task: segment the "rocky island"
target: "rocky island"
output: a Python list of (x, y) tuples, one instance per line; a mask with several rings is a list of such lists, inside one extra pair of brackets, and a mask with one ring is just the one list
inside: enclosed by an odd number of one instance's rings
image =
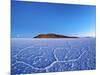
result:
[(35, 38), (80, 38), (78, 37), (72, 36), (68, 36), (56, 34), (52, 33), (47, 33), (49, 34), (40, 34), (34, 37)]

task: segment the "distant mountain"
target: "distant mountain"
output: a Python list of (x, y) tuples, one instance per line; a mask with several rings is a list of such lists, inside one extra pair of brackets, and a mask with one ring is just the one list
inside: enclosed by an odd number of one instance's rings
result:
[(47, 34), (40, 34), (34, 37), (35, 38), (78, 38), (80, 37), (68, 36), (62, 35), (51, 33)]

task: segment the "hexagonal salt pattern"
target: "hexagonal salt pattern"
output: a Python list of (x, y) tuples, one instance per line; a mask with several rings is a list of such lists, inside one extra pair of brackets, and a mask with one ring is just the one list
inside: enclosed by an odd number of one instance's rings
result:
[(72, 71), (79, 70), (92, 70), (96, 68), (96, 48), (95, 38), (86, 38), (62, 39), (22, 39), (14, 38), (16, 39), (12, 39), (11, 44), (11, 73), (12, 75), (21, 74), (37, 73), (54, 72)]

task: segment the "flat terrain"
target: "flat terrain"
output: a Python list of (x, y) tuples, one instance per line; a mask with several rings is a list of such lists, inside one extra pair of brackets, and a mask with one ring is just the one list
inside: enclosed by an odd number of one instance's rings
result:
[(96, 51), (95, 44), (96, 46), (95, 40), (96, 42), (95, 38), (81, 38), (63, 39), (32, 39), (26, 38), (28, 39), (22, 38), (12, 38), (11, 43), (11, 73), (12, 75), (19, 74), (36, 73), (54, 72), (72, 71), (81, 70), (92, 70), (96, 69)]

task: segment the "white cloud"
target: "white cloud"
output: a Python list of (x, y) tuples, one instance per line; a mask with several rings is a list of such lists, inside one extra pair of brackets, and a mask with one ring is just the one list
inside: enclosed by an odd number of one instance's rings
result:
[(85, 33), (81, 33), (77, 34), (77, 36), (84, 37), (95, 37), (96, 35), (96, 33), (94, 32), (87, 32)]

